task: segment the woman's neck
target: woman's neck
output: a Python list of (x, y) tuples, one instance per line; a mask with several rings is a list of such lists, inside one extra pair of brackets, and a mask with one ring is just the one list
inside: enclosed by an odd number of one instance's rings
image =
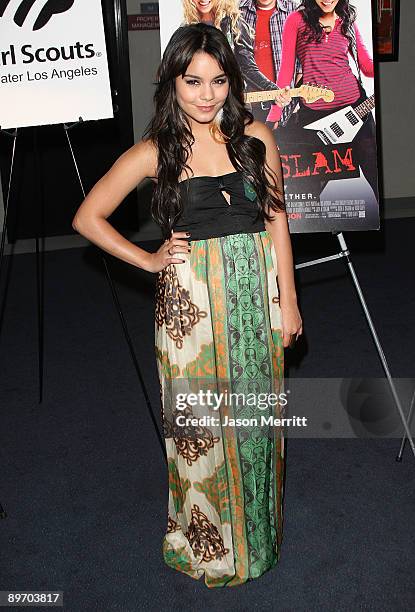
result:
[(208, 13), (200, 15), (199, 13), (200, 22), (207, 22), (211, 23), (214, 22), (214, 15), (212, 11)]
[(331, 13), (326, 13), (319, 18), (319, 22), (324, 25), (326, 26), (330, 26), (334, 27), (335, 22), (338, 16), (335, 11), (334, 9)]
[(197, 140), (211, 139), (210, 131), (211, 125), (212, 122), (208, 123), (200, 123), (191, 119), (190, 121), (192, 136)]

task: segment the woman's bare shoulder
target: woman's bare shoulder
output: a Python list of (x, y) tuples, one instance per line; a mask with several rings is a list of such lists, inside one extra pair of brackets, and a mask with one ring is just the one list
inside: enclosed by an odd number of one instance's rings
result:
[(281, 170), (281, 166), (278, 149), (273, 131), (268, 126), (261, 122), (256, 120), (249, 125), (245, 125), (245, 134), (255, 138), (262, 142), (264, 146), (267, 166), (273, 168), (279, 177)]
[(158, 154), (156, 145), (149, 139), (142, 139), (132, 146), (125, 154), (131, 157), (145, 172), (145, 176), (152, 179), (155, 179), (157, 174)]
[(262, 141), (266, 145), (274, 141), (274, 136), (272, 130), (266, 125), (262, 121), (255, 120), (251, 123), (245, 125), (245, 129), (244, 133), (248, 136), (254, 137)]

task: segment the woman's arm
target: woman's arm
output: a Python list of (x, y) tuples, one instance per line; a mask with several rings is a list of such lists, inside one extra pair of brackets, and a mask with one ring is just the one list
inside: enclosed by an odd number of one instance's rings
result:
[(137, 267), (147, 269), (149, 253), (138, 247), (125, 238), (106, 220), (132, 190), (145, 178), (154, 175), (154, 152), (150, 143), (142, 141), (133, 146), (119, 157), (110, 169), (93, 187), (77, 211), (72, 222), (72, 228), (105, 251), (124, 261)]
[[(166, 250), (174, 244), (166, 241), (155, 254), (150, 253), (135, 245), (124, 237), (106, 220), (114, 211), (131, 191), (144, 179), (156, 175), (157, 155), (153, 144), (149, 141), (140, 141), (121, 155), (106, 174), (95, 184), (77, 211), (72, 221), (72, 227), (79, 233), (108, 253), (132, 265), (152, 272), (156, 272), (169, 263), (180, 263), (184, 260), (169, 257)], [(174, 245), (184, 247), (184, 242), (177, 239), (183, 236), (177, 232)]]
[[(273, 218), (271, 222), (265, 221), (265, 227), (271, 236), (275, 250), (277, 262), (277, 277), (279, 292), (279, 301), (282, 313), (283, 325), (284, 346), (288, 346), (292, 334), (300, 335), (302, 331), (302, 320), (298, 309), (294, 275), (294, 268), (292, 250), (286, 211), (275, 212), (269, 209), (269, 213)], [(246, 134), (259, 138), (266, 146), (266, 162), (272, 172), (266, 172), (270, 183), (277, 186), (279, 190), (279, 198), (284, 199), (282, 188), (283, 182), (281, 164), (278, 150), (273, 133), (266, 125), (259, 121), (255, 121), (246, 128)]]
[(359, 66), (364, 75), (368, 77), (374, 77), (374, 65), (373, 60), (364, 44), (362, 37), (358, 28), (355, 21), (353, 27), (355, 32), (356, 38), (357, 50)]
[[(282, 40), (281, 62), (277, 80), (277, 84), (280, 89), (291, 85), (294, 75), (294, 71), (296, 64), (296, 50), (298, 29), (299, 23), (302, 18), (300, 13), (297, 11), (290, 14), (287, 18), (283, 27)], [(283, 109), (276, 105), (272, 106), (266, 120), (276, 122), (280, 120)]]

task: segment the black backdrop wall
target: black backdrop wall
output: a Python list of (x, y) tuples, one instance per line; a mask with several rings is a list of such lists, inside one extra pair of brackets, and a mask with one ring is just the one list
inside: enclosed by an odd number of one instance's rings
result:
[[(10, 242), (39, 235), (51, 236), (74, 234), (71, 221), (83, 197), (64, 129), (62, 125), (19, 128), (18, 133), (10, 199), (7, 237)], [(70, 136), (86, 193), (109, 168), (121, 153), (134, 143), (132, 116), (126, 6), (126, 0), (101, 0), (103, 11), (110, 77), (114, 109), (114, 119), (109, 119), (82, 123), (69, 130)], [(138, 216), (135, 189), (110, 217), (110, 222), (119, 229), (138, 230)], [(6, 201), (13, 141), (7, 134), (0, 133), (0, 169), (2, 180), (4, 203)]]

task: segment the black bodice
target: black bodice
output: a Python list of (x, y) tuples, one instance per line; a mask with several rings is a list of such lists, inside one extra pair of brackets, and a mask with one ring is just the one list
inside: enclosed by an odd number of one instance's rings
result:
[[(180, 182), (183, 205), (183, 212), (174, 227), (174, 231), (188, 231), (192, 234), (188, 240), (199, 240), (224, 236), (232, 234), (259, 232), (265, 230), (263, 217), (258, 207), (255, 193), (250, 184), (243, 180), (242, 172), (237, 171), (219, 176), (199, 176), (186, 179)], [(230, 196), (230, 205), (226, 200), (223, 190)]]

